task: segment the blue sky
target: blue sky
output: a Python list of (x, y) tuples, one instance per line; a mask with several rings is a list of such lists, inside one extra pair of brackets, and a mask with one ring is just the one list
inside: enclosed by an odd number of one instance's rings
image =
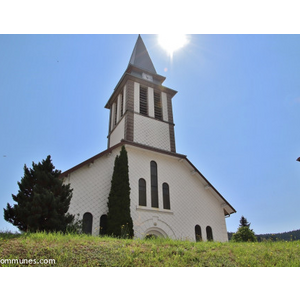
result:
[[(156, 35), (141, 34), (157, 72), (167, 78), (164, 85), (179, 92), (173, 99), (173, 109), (177, 152), (186, 156), (238, 212), (226, 220), (228, 231), (236, 231), (241, 215), (246, 217), (255, 233), (272, 233), (300, 229), (300, 163), (295, 161), (300, 155), (300, 59), (300, 35), (190, 35), (188, 45), (174, 53), (172, 62), (158, 43)], [(17, 182), (23, 175), (23, 166), (40, 161), (50, 154), (56, 168), (64, 171), (100, 152), (107, 148), (107, 139), (109, 111), (104, 107), (127, 66), (137, 38), (136, 34), (100, 35), (0, 35), (0, 126), (1, 132), (0, 151), (0, 205), (1, 211), (0, 230), (15, 229), (1, 217), (7, 202), (14, 204), (11, 195), (18, 192)]]

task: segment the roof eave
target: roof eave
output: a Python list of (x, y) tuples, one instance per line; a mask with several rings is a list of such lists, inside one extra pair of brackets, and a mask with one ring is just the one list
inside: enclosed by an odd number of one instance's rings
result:
[[(223, 202), (228, 208), (226, 210), (227, 214), (224, 214), (229, 216), (231, 214), (236, 213), (236, 211), (229, 203), (216, 189), (206, 178), (189, 160), (187, 157), (186, 160), (191, 166), (203, 179), (207, 184), (207, 187), (211, 188), (213, 192), (214, 192), (216, 196), (220, 197), (220, 198)], [(230, 209), (230, 212), (227, 211)]]
[(105, 108), (110, 109), (112, 103), (115, 99), (115, 96), (122, 84), (125, 80), (131, 79), (137, 82), (143, 82), (149, 85), (152, 85), (161, 90), (165, 92), (170, 94), (172, 97), (176, 95), (177, 93), (178, 92), (174, 90), (166, 87), (165, 86), (156, 84), (147, 80), (133, 75), (125, 72), (119, 81), (114, 90), (112, 94), (107, 102), (105, 106)]

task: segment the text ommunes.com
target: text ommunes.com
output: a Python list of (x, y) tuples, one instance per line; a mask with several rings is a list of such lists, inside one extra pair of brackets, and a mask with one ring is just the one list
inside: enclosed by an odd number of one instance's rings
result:
[(14, 264), (33, 265), (42, 264), (40, 265), (54, 264), (56, 263), (55, 259), (0, 259), (0, 264), (4, 265), (7, 264)]

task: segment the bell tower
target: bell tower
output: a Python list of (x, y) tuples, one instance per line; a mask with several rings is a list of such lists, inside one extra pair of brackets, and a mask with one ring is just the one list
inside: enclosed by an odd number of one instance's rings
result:
[(176, 152), (173, 115), (172, 106), (172, 98), (177, 92), (162, 85), (166, 78), (157, 74), (148, 52), (140, 35), (139, 34), (127, 68), (114, 90), (105, 107), (110, 110), (110, 115), (108, 141), (108, 149), (122, 140), (136, 143), (171, 152)]

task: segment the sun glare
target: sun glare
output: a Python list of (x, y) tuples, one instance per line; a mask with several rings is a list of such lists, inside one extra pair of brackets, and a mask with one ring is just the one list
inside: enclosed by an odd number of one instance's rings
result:
[(179, 49), (185, 46), (188, 42), (188, 40), (187, 35), (183, 34), (160, 34), (162, 35), (158, 35), (158, 41), (161, 47), (167, 51), (168, 55), (172, 58), (174, 52)]

